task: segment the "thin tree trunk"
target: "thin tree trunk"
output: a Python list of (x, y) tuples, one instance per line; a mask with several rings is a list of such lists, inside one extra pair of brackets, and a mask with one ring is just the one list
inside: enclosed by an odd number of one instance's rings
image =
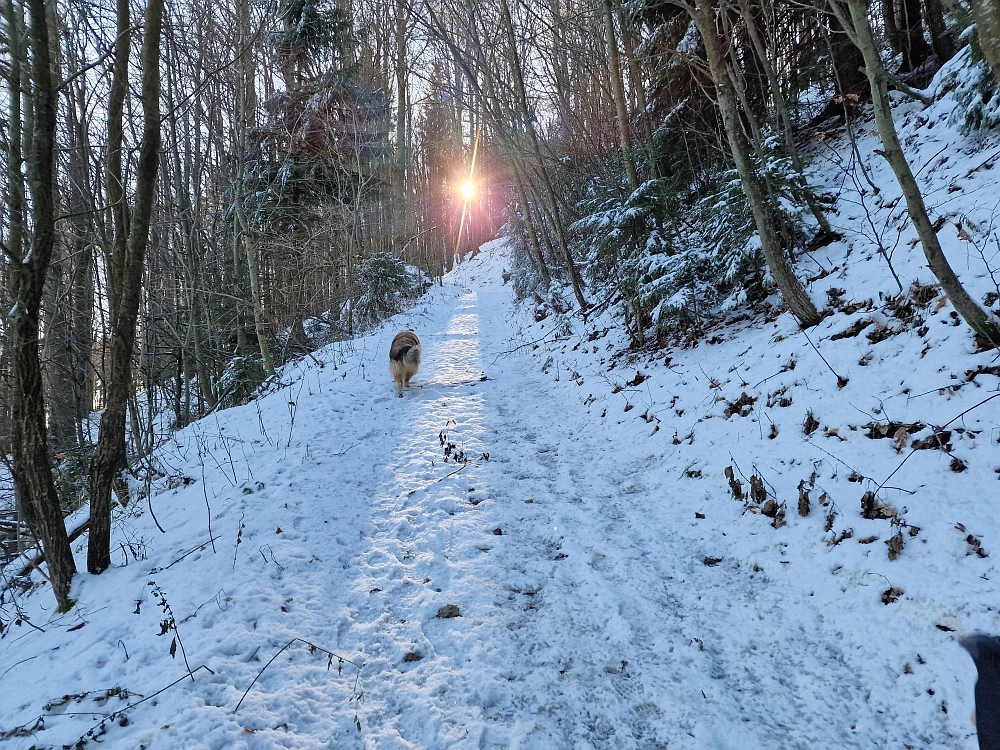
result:
[(541, 278), (543, 286), (547, 291), (551, 285), (551, 276), (539, 243), (537, 233), (533, 221), (527, 195), (525, 191), (519, 165), (515, 160), (512, 166), (512, 173), (514, 178), (515, 190), (520, 207), (528, 241), (529, 251)]
[[(739, 0), (739, 8), (755, 51), (768, 80), (774, 106), (778, 116), (784, 138), (785, 149), (796, 172), (804, 178), (804, 164), (798, 152), (794, 139), (793, 125), (787, 103), (783, 94), (775, 69), (746, 0)], [(833, 231), (828, 220), (815, 200), (811, 189), (806, 188), (806, 201), (822, 232), (833, 235)]]
[(755, 221), (766, 262), (787, 305), (802, 327), (810, 327), (820, 322), (821, 318), (784, 254), (780, 245), (778, 232), (765, 189), (755, 169), (746, 137), (742, 129), (734, 90), (717, 25), (716, 13), (709, 0), (696, 0), (696, 6), (686, 6), (702, 37), (712, 78), (715, 85), (718, 105), (738, 173)]
[(898, 16), (896, 11), (897, 5), (901, 0), (881, 0), (881, 4), (882, 16), (886, 39), (890, 46), (891, 51), (895, 54), (899, 54), (903, 53), (905, 43), (903, 37), (903, 33), (899, 28), (897, 20)]
[(929, 57), (931, 49), (924, 38), (921, 14), (921, 0), (902, 0), (902, 7), (901, 20), (903, 25), (901, 31), (903, 46), (903, 61), (897, 73), (911, 72), (921, 66)]
[(142, 285), (142, 276), (154, 201), (161, 140), (159, 101), (160, 91), (160, 45), (164, 0), (149, 0), (146, 10), (141, 58), (142, 84), (143, 134), (136, 168), (135, 189), (125, 256), (118, 266), (117, 308), (112, 318), (111, 366), (107, 376), (107, 401), (101, 420), (100, 435), (90, 474), (91, 506), (91, 528), (88, 549), (88, 570), (92, 573), (101, 573), (110, 566), (111, 495), (114, 483), (125, 463), (124, 449), (127, 403), (132, 390), (131, 366)]
[(938, 58), (938, 62), (942, 65), (953, 57), (956, 51), (954, 36), (947, 30), (942, 0), (925, 0), (924, 5), (926, 13), (927, 24), (930, 31), (933, 49)]
[[(268, 378), (276, 373), (269, 348), (262, 307), (262, 296), (257, 251), (243, 205), (244, 197), (245, 141), (253, 99), (254, 79), (247, 60), (243, 64), (239, 87), (237, 115), (237, 165), (235, 206), (236, 220), (235, 236), (242, 239), (248, 273), (249, 289), (256, 338), (263, 368)], [(241, 0), (239, 7), (239, 38), (242, 46), (246, 45), (249, 38), (249, 7), (246, 0)]]
[[(846, 0), (856, 40), (864, 56), (873, 99), (875, 120), (884, 148), (884, 156), (895, 174), (929, 266), (956, 310), (976, 333), (1000, 345), (1000, 327), (967, 292), (948, 262), (929, 217), (918, 185), (900, 144), (891, 113), (888, 95), (888, 76), (877, 50), (868, 17), (866, 5), (860, 0)], [(831, 0), (831, 5), (846, 29), (847, 21), (837, 0)]]
[(616, 0), (615, 9), (622, 37), (622, 46), (629, 74), (630, 88), (636, 104), (636, 109), (643, 138), (646, 142), (647, 164), (651, 177), (655, 179), (659, 177), (659, 168), (656, 156), (656, 150), (653, 145), (653, 134), (651, 122), (651, 118), (647, 112), (648, 104), (642, 72), (642, 67), (636, 55), (635, 37), (627, 15), (623, 9), (620, 0)]
[[(190, 307), (190, 324), (193, 342), (196, 372), (200, 391), (209, 409), (214, 409), (217, 403), (206, 361), (204, 338), (205, 329), (201, 287), (201, 261), (198, 250), (198, 229), (196, 225), (197, 217), (192, 204), (187, 182), (180, 160), (181, 144), (178, 135), (178, 126), (174, 98), (175, 80), (168, 65), (168, 102), (172, 108), (169, 118), (173, 140), (171, 151), (174, 201), (180, 225), (180, 243), (184, 251), (188, 276), (188, 299)], [(163, 179), (168, 193), (171, 180)]]
[(616, 110), (616, 114), (623, 164), (631, 191), (635, 192), (640, 187), (633, 156), (633, 148), (629, 118), (625, 98), (618, 45), (615, 29), (614, 11), (611, 0), (603, 0), (605, 32), (611, 88)]
[[(7, 250), (9, 256), (4, 266), (4, 283), (8, 288), (12, 285), (11, 266), (24, 256), (26, 191), (22, 169), (24, 164), (21, 103), (23, 94), (22, 83), (22, 59), (28, 60), (22, 34), (24, 19), (20, 6), (15, 7), (15, 0), (7, 0), (4, 4), (4, 15), (7, 27), (7, 46), (10, 53), (7, 98), (8, 112), (6, 178), (8, 205)], [(13, 423), (11, 409), (13, 402), (10, 379), (0, 379), (0, 435), (6, 444), (12, 440)], [(6, 362), (12, 361), (12, 345), (11, 332), (7, 329), (3, 344), (2, 360)], [(26, 503), (22, 509), (18, 503), (23, 520), (28, 523), (33, 517), (32, 508)]]
[(590, 308), (583, 292), (583, 284), (567, 241), (558, 206), (558, 200), (543, 159), (532, 115), (527, 104), (527, 96), (517, 46), (517, 41), (507, 0), (500, 0), (501, 15), (508, 42), (510, 67), (514, 75), (514, 91), (520, 115), (527, 131), (535, 160), (535, 168), (542, 181), (549, 199), (552, 222), (557, 241), (563, 252), (573, 290), (582, 312)]
[(28, 254), (12, 263), (11, 277), (14, 306), (9, 317), (14, 376), (13, 444), (14, 474), (22, 503), (32, 508), (28, 518), (33, 534), (42, 541), (49, 568), (49, 575), (60, 609), (66, 610), (73, 604), (69, 597), (71, 582), (76, 569), (52, 475), (46, 435), (46, 417), (39, 353), (39, 316), (45, 278), (55, 244), (55, 158), (57, 110), (57, 90), (53, 77), (50, 37), (45, 0), (29, 0), (34, 118), (32, 137), (32, 157), (29, 161), (29, 184), (31, 188), (34, 235)]
[(971, 0), (972, 8), (980, 47), (991, 69), (996, 80), (1000, 83), (1000, 4), (992, 0)]

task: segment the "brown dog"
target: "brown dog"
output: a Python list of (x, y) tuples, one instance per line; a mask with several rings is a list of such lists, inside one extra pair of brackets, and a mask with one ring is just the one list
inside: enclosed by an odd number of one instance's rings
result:
[(411, 379), (417, 372), (419, 367), (422, 351), (420, 340), (413, 330), (399, 332), (392, 341), (389, 357), (390, 361), (390, 371), (398, 389), (398, 396), (402, 398), (404, 386), (408, 387)]

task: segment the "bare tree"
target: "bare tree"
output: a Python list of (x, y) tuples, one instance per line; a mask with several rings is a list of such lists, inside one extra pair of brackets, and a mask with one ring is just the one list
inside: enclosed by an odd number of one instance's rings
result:
[(13, 444), (14, 474), (25, 517), (35, 536), (42, 541), (54, 592), (61, 609), (71, 607), (70, 584), (76, 569), (50, 467), (46, 427), (46, 414), (39, 354), (39, 316), (45, 281), (55, 244), (55, 140), (57, 121), (57, 86), (54, 78), (47, 8), (44, 0), (28, 0), (29, 34), (32, 61), (30, 101), (32, 106), (31, 155), (28, 161), (28, 183), (31, 189), (32, 236), (26, 255), (9, 257), (11, 290), (14, 306), (10, 315), (9, 332), (14, 374), (13, 401)]
[[(98, 574), (110, 566), (111, 493), (116, 477), (126, 465), (125, 446), (126, 409), (132, 389), (132, 359), (140, 301), (142, 276), (152, 214), (161, 140), (159, 97), (160, 93), (160, 44), (164, 5), (163, 0), (149, 0), (146, 8), (142, 49), (141, 53), (143, 132), (136, 168), (135, 191), (129, 219), (129, 232), (123, 255), (112, 259), (108, 272), (112, 301), (111, 331), (112, 335), (111, 366), (106, 376), (108, 380), (105, 409), (102, 415), (97, 450), (91, 468), (91, 519), (88, 552), (88, 571)], [(119, 39), (128, 34), (128, 0), (119, 0)], [(129, 53), (129, 44), (120, 42), (118, 54), (126, 69)]]

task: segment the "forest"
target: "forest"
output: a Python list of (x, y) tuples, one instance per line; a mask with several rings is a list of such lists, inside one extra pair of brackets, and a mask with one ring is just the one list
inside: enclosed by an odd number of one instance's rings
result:
[[(331, 342), (350, 340), (411, 303), (452, 269), (456, 259), (494, 236), (504, 237), (514, 252), (510, 271), (517, 296), (581, 318), (611, 310), (635, 351), (694, 343), (734, 309), (748, 311), (773, 294), (806, 332), (824, 319), (794, 263), (843, 237), (828, 221), (838, 198), (809, 183), (809, 159), (832, 133), (852, 134), (856, 118), (873, 116), (884, 164), (897, 181), (930, 272), (982, 352), (1000, 342), (995, 293), (971, 294), (946, 257), (893, 119), (893, 103), (903, 98), (929, 104), (928, 85), (938, 69), (961, 56), (977, 74), (962, 80), (959, 128), (972, 134), (995, 127), (1000, 60), (1000, 8), (984, 0), (831, 0), (824, 2), (728, 0), (498, 0), (486, 3), (457, 0), (225, 0), (207, 5), (160, 0), (4, 0), (0, 39), (1, 271), (4, 281), (0, 438), (7, 476), (0, 526), (7, 560), (38, 544), (59, 606), (68, 609), (75, 567), (69, 536), (88, 532), (87, 570), (97, 575), (109, 567), (112, 506), (129, 502), (124, 474), (156, 473), (146, 459), (166, 437), (201, 417), (245, 402), (284, 365)], [(920, 294), (894, 273), (891, 248), (878, 247), (898, 286), (885, 294)], [(87, 528), (66, 529), (64, 516), (88, 504)], [(865, 181), (872, 166), (854, 162), (843, 169), (850, 180)]]

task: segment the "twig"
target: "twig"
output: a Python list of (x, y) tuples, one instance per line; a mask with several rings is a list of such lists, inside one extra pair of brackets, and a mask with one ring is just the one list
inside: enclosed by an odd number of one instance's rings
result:
[(804, 330), (802, 330), (803, 335), (805, 336), (810, 345), (835, 376), (838, 382), (838, 387), (842, 388), (850, 381), (846, 378), (839, 376), (808, 336), (808, 333)]
[(202, 477), (202, 485), (207, 511), (207, 519), (208, 529), (214, 554), (216, 550), (214, 543), (214, 536), (212, 532), (211, 521), (211, 509), (209, 499), (207, 493), (207, 484), (205, 480), (205, 467), (201, 448), (200, 439), (199, 441), (198, 454)]
[(297, 641), (307, 645), (314, 651), (320, 651), (328, 655), (329, 659), (328, 668), (332, 663), (333, 658), (338, 659), (338, 673), (340, 670), (340, 664), (347, 663), (351, 664), (357, 668), (360, 676), (362, 665), (345, 658), (301, 638), (295, 637), (283, 646), (264, 666), (255, 677), (244, 693), (234, 709), (233, 714), (235, 715), (242, 703), (249, 693), (253, 686), (264, 672), (276, 658), (294, 643)]
[[(1000, 393), (996, 393), (962, 412), (935, 430), (937, 432), (943, 429), (973, 410), (994, 399), (1000, 397)], [(912, 448), (911, 451), (889, 475), (883, 482), (879, 484), (875, 491), (876, 495), (886, 484), (902, 467), (917, 450)]]
[(168, 569), (182, 560), (187, 557), (187, 556), (203, 549), (209, 544), (214, 542), (214, 537), (208, 541), (194, 547), (189, 550), (165, 567), (163, 571)]
[(233, 569), (235, 569), (236, 565), (239, 546), (242, 541), (242, 533), (245, 526), (243, 522), (245, 517), (245, 511), (241, 513), (237, 538), (234, 548)]
[(0, 673), (0, 679), (4, 678), (3, 677), (17, 666), (21, 664), (31, 660), (38, 657), (37, 656), (32, 656), (17, 662), (12, 665), (6, 670), (2, 673)]
[(518, 346), (510, 350), (501, 352), (493, 359), (493, 364), (496, 364), (500, 357), (512, 354), (523, 348), (536, 344), (544, 340), (553, 333), (554, 333), (558, 330), (555, 326), (543, 336), (535, 340)]
[(460, 468), (453, 471), (441, 478), (437, 480), (439, 482), (454, 475), (455, 475), (465, 469), (469, 464), (465, 463)]
[(206, 665), (203, 664), (196, 668), (187, 675), (179, 678), (154, 693), (111, 713), (96, 724), (87, 732), (80, 736), (80, 740), (74, 746), (81, 745), (89, 735), (90, 737), (96, 728), (102, 727), (107, 721), (113, 721), (125, 712), (161, 694), (184, 680), (189, 676), (203, 669), (214, 675), (214, 671)]

